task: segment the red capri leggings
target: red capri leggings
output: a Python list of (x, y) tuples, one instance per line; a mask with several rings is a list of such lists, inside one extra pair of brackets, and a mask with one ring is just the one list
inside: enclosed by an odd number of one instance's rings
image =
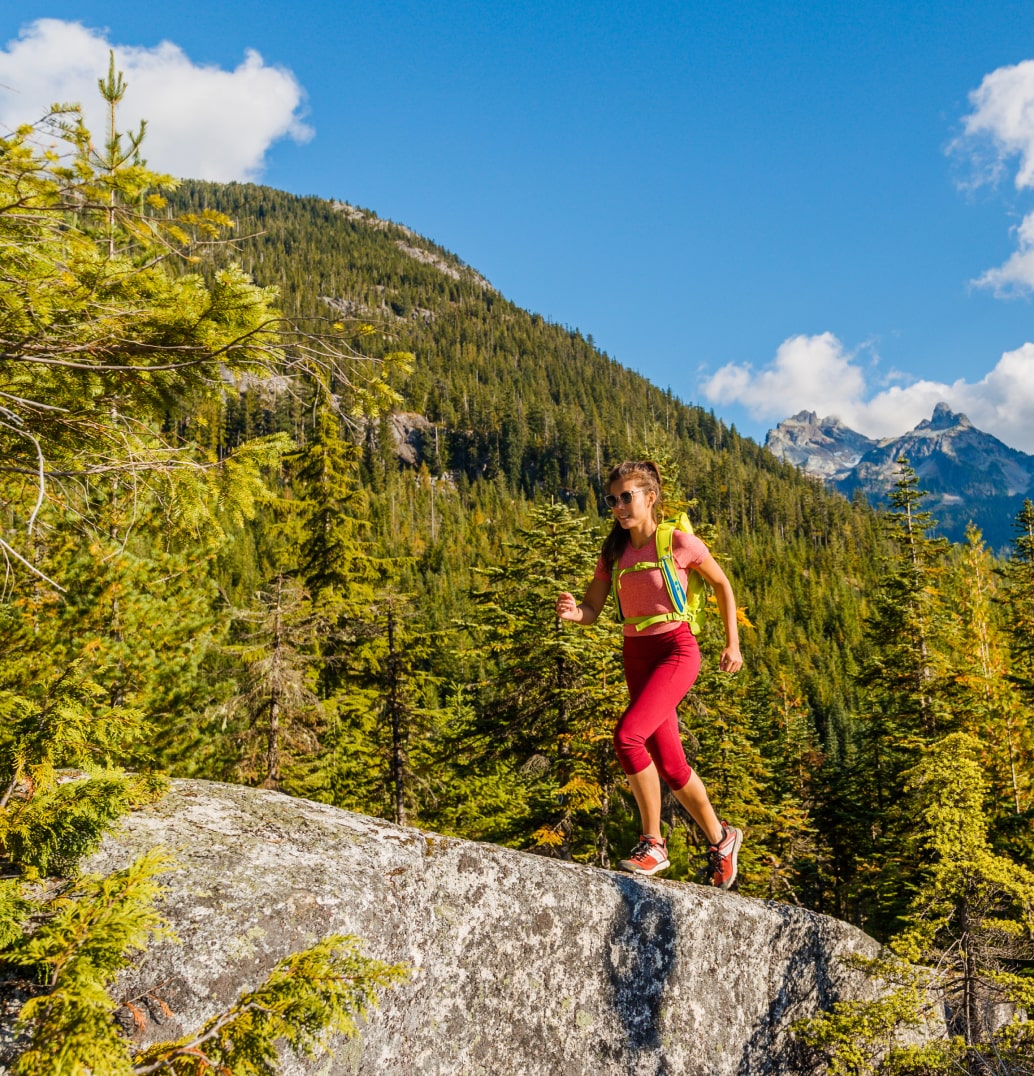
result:
[(665, 633), (624, 637), (623, 647), (624, 669), (631, 702), (615, 728), (614, 742), (619, 761), (626, 774), (635, 774), (647, 768), (652, 759), (664, 781), (675, 791), (689, 782), (692, 771), (687, 762), (679, 733), (676, 707), (695, 681), (700, 668), (700, 655), (697, 642), (687, 624), (681, 622), (676, 629)]

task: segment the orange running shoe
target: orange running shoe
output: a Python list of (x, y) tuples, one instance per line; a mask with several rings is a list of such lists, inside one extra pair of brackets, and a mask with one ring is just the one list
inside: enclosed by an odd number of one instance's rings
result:
[(667, 855), (665, 840), (642, 835), (639, 841), (628, 858), (620, 861), (618, 865), (620, 869), (628, 872), (650, 876), (668, 868), (670, 864)]
[(710, 884), (723, 889), (729, 889), (737, 877), (737, 856), (744, 835), (739, 828), (731, 827), (722, 821), (722, 836), (718, 843), (709, 846), (707, 850), (707, 866), (704, 874), (709, 876)]

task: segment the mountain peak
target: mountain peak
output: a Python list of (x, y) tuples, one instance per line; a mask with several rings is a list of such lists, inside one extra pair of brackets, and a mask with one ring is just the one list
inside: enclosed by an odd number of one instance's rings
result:
[(791, 418), (782, 422), (767, 434), (765, 447), (779, 458), (825, 479), (836, 479), (847, 474), (876, 442), (844, 426), (838, 417), (832, 416), (819, 420), (815, 411), (802, 410)]
[(943, 430), (953, 428), (973, 428), (971, 421), (965, 414), (952, 411), (947, 403), (939, 402), (935, 407), (930, 420), (923, 420), (915, 427), (915, 431), (926, 430)]
[(873, 441), (829, 418), (817, 423), (813, 412), (803, 411), (770, 430), (765, 445), (774, 455), (827, 482), (847, 495), (858, 489), (878, 502), (884, 499), (898, 477), (898, 458), (905, 456), (931, 499), (928, 506), (940, 520), (945, 533), (954, 540), (961, 541), (967, 521), (976, 520), (993, 548), (1002, 547), (1009, 539), (1008, 527), (1023, 498), (1034, 494), (1034, 456), (1012, 448), (974, 426), (966, 415), (952, 410), (946, 402), (938, 402), (930, 418), (919, 422), (909, 433)]

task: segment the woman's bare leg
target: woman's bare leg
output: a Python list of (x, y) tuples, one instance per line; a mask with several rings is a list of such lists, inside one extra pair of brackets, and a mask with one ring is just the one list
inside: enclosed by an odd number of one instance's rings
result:
[(627, 775), (640, 814), (642, 835), (661, 839), (660, 821), (661, 809), (661, 792), (659, 776), (655, 765), (651, 762), (649, 766), (635, 774)]
[(723, 832), (721, 823), (712, 806), (702, 781), (694, 770), (687, 784), (674, 792), (675, 797), (687, 811), (702, 831), (709, 843), (716, 844), (721, 840)]

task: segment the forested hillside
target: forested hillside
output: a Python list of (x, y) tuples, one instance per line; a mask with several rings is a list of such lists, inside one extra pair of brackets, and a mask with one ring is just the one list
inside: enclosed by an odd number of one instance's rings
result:
[[(515, 307), (451, 254), (404, 229), (346, 205), (251, 186), (167, 183), (109, 144), (106, 158), (80, 139), (78, 172), (45, 158), (26, 133), (3, 142), (0, 404), (0, 534), (6, 569), (0, 612), (0, 849), (23, 881), (67, 868), (118, 812), (156, 792), (163, 772), (259, 784), (417, 826), (609, 867), (637, 838), (635, 811), (610, 741), (624, 698), (617, 624), (580, 629), (555, 619), (555, 594), (587, 584), (606, 528), (601, 480), (623, 458), (657, 459), (672, 509), (684, 504), (737, 587), (746, 666), (735, 678), (715, 673), (717, 614), (704, 636), (705, 670), (681, 714), (691, 755), (723, 815), (745, 827), (740, 892), (806, 905), (858, 924), (911, 960), (932, 960), (960, 1038), (944, 1069), (999, 1033), (993, 1001), (1033, 998), (1027, 963), (1034, 911), (1031, 706), (1034, 701), (1034, 505), (1019, 514), (1012, 558), (996, 562), (975, 532), (957, 548), (931, 538), (921, 491), (906, 463), (886, 514), (829, 493), (705, 413), (620, 366), (579, 334)], [(703, 842), (672, 802), (665, 808), (675, 878), (695, 878)], [(41, 967), (18, 895), (0, 906), (0, 945)], [(816, 1031), (815, 1048), (831, 1055), (862, 1032), (848, 1021)], [(68, 791), (56, 773), (72, 765), (91, 773), (92, 798)], [(398, 457), (398, 415), (415, 431), (412, 462)], [(995, 1048), (1026, 1050), (1022, 1027)], [(905, 991), (893, 1020), (923, 1002)]]
[[(602, 480), (615, 461), (660, 452), (672, 461), (671, 489), (694, 503), (693, 519), (720, 530), (719, 552), (732, 559), (743, 599), (763, 632), (788, 619), (776, 608), (759, 612), (773, 590), (801, 610), (807, 600), (790, 597), (802, 577), (800, 557), (826, 558), (834, 565), (842, 547), (862, 551), (851, 586), (862, 596), (878, 533), (873, 514), (822, 490), (699, 407), (688, 406), (598, 351), (583, 336), (513, 306), (455, 257), (402, 228), (348, 206), (248, 185), (191, 184), (177, 192), (174, 203), (193, 211), (207, 209), (230, 215), (242, 237), (232, 253), (258, 282), (279, 287), (285, 313), (304, 322), (345, 314), (367, 320), (379, 333), (364, 341), (370, 353), (402, 347), (416, 356), (411, 374), (397, 382), (405, 408), (425, 416), (433, 426), (421, 438), (425, 482), (450, 497), (454, 489), (484, 497), (488, 482), (516, 512), (520, 502), (560, 500), (601, 526), (609, 524), (601, 502)], [(362, 482), (375, 491), (389, 470), (410, 485), (414, 476), (396, 464), (386, 422), (351, 434), (363, 449)], [(850, 686), (835, 673), (843, 658), (817, 647), (801, 660), (819, 664), (808, 676), (809, 701), (830, 721)], [(297, 434), (281, 405), (279, 416), (251, 400), (226, 430), (227, 441), (278, 428)], [(413, 540), (421, 551), (427, 538), (438, 541), (427, 497), (415, 520)], [(817, 640), (825, 621), (801, 626)], [(858, 641), (858, 622), (847, 632), (852, 648)]]

